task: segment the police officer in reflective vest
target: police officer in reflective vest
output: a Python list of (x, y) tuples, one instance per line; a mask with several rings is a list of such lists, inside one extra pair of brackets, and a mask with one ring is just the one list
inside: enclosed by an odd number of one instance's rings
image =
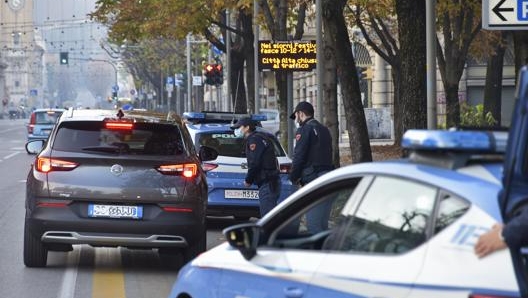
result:
[(249, 118), (242, 118), (232, 126), (237, 137), (245, 137), (246, 141), (245, 150), (247, 159), (248, 169), (245, 179), (245, 186), (248, 187), (254, 184), (258, 186), (259, 190), (259, 195), (260, 215), (263, 216), (276, 206), (279, 199), (280, 191), (279, 164), (275, 152), (274, 146), (269, 136), (262, 132), (256, 132), (256, 123)]
[[(314, 108), (309, 102), (303, 101), (298, 104), (295, 109), (290, 118), (296, 121), (298, 128), (295, 135), (296, 143), (293, 155), (292, 167), (289, 178), (293, 184), (304, 185), (310, 182), (320, 176), (334, 169), (332, 161), (332, 141), (329, 129), (314, 118)], [(314, 208), (307, 213), (307, 227), (310, 233), (316, 233), (328, 229), (328, 218), (329, 220), (331, 202), (329, 200), (328, 203)]]

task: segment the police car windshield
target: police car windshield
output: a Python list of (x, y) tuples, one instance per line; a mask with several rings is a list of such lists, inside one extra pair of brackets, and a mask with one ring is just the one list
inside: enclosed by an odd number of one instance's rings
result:
[[(237, 138), (232, 131), (228, 131), (224, 132), (203, 132), (196, 135), (196, 139), (197, 149), (202, 145), (214, 148), (220, 156), (237, 157), (245, 157), (245, 147), (244, 149), (245, 139), (243, 138)], [(278, 142), (276, 138), (269, 134), (270, 141), (271, 139), (277, 156), (284, 156), (286, 155), (284, 151)]]

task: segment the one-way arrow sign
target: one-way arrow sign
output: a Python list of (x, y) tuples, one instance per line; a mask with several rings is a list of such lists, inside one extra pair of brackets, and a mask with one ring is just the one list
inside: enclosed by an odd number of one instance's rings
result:
[(482, 0), (482, 23), (484, 29), (495, 30), (528, 30), (528, 0)]
[(503, 12), (513, 12), (515, 8), (511, 7), (502, 7), (502, 3), (503, 5), (506, 0), (501, 0), (493, 7), (492, 11), (503, 21), (507, 21), (507, 19), (500, 13)]

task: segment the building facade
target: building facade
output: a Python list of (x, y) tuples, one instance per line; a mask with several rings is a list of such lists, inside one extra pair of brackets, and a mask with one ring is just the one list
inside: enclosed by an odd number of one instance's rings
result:
[(7, 0), (0, 3), (0, 85), (0, 96), (7, 101), (7, 108), (32, 107), (40, 107), (39, 96), (42, 92), (43, 78), (43, 65), (42, 61), (44, 50), (35, 40), (35, 33), (36, 29), (33, 19), (33, 0)]

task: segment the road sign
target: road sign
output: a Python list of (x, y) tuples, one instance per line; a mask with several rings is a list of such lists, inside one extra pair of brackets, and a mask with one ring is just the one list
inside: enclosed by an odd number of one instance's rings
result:
[(168, 76), (166, 80), (166, 84), (169, 85), (174, 85), (174, 78), (172, 76)]
[(482, 0), (482, 25), (484, 29), (493, 30), (528, 30), (528, 0)]
[(193, 76), (192, 85), (195, 86), (202, 86), (202, 77), (200, 76)]
[(113, 86), (112, 85), (112, 89), (115, 93), (116, 92), (119, 90), (119, 86), (117, 84)]

